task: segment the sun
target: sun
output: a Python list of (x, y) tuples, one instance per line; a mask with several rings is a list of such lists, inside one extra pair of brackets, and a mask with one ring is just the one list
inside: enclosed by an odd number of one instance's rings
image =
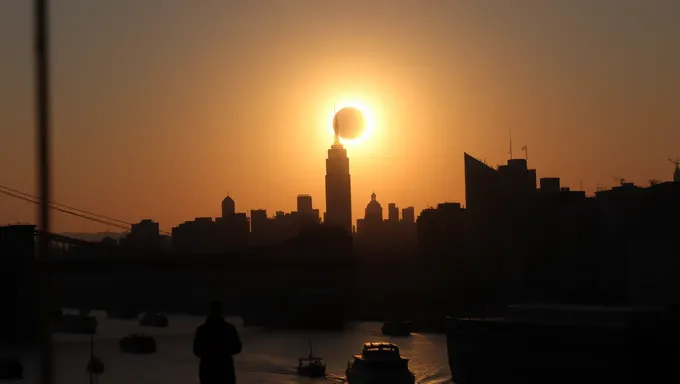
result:
[(365, 143), (372, 135), (375, 125), (375, 118), (371, 109), (366, 103), (355, 101), (345, 101), (335, 104), (335, 109), (330, 116), (328, 125), (330, 134), (333, 136), (335, 135), (333, 124), (334, 117), (337, 111), (347, 107), (355, 108), (361, 112), (365, 121), (365, 127), (363, 133), (358, 137), (354, 139), (348, 139), (340, 138), (341, 144), (346, 145), (353, 146)]

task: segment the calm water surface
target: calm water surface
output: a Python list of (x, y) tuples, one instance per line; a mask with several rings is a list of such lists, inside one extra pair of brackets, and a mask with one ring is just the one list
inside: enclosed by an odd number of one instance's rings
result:
[[(359, 353), (364, 341), (389, 340), (399, 345), (403, 355), (411, 358), (410, 367), (415, 374), (418, 382), (423, 384), (451, 382), (447, 360), (445, 334), (415, 334), (407, 338), (382, 336), (379, 323), (358, 323), (343, 331), (332, 332), (300, 331), (271, 331), (260, 328), (242, 327), (240, 318), (227, 318), (237, 327), (244, 345), (243, 352), (235, 357), (238, 383), (298, 383), (345, 382), (344, 371), (352, 354)], [(169, 328), (158, 328), (140, 327), (135, 320), (111, 320), (102, 312), (94, 311), (100, 323), (95, 341), (95, 354), (104, 360), (106, 371), (98, 380), (98, 384), (140, 383), (197, 384), (198, 359), (192, 355), (193, 331), (203, 322), (203, 318), (188, 316), (171, 316)], [(70, 384), (89, 383), (85, 369), (89, 355), (89, 337), (78, 335), (54, 334), (55, 375), (57, 384)], [(117, 345), (119, 338), (131, 333), (143, 333), (155, 336), (158, 347), (158, 353), (145, 356), (122, 354)], [(297, 377), (295, 369), (298, 357), (308, 354), (308, 342), (311, 338), (315, 355), (322, 356), (328, 365), (326, 380)], [(36, 360), (27, 356), (25, 363), (27, 373), (21, 383), (37, 383)]]

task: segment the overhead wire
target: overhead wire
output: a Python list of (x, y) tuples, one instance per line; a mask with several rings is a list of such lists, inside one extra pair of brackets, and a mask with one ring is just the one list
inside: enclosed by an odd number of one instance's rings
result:
[[(74, 216), (129, 231), (133, 224), (129, 222), (77, 208), (63, 204), (54, 201), (50, 201), (48, 207), (54, 210)], [(0, 185), (0, 193), (25, 201), (40, 205), (39, 197), (6, 186)], [(169, 236), (172, 233), (165, 231), (158, 231)]]
[[(88, 216), (84, 214), (79, 213), (70, 211), (56, 206), (52, 205), (48, 207), (57, 211), (75, 216), (97, 222), (103, 224), (113, 226), (122, 229), (129, 230), (130, 227), (115, 223), (110, 222), (94, 217)], [(40, 201), (35, 200), (27, 197), (21, 196), (5, 190), (0, 189), (0, 193), (25, 201), (40, 205)]]
[[(84, 214), (101, 218), (107, 220), (117, 222), (131, 227), (132, 223), (125, 221), (113, 218), (103, 215), (84, 210), (63, 204), (53, 201), (48, 202), (55, 206), (57, 206)], [(33, 199), (37, 199), (39, 198), (28, 193), (17, 190), (6, 186), (0, 185), (0, 189), (4, 189)]]

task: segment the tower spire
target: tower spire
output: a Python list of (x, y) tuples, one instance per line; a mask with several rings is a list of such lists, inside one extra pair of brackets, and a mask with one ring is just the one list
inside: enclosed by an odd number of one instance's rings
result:
[(333, 146), (341, 145), (340, 139), (339, 135), (340, 129), (337, 113), (337, 108), (335, 103), (334, 102), (334, 106), (333, 125), (334, 135)]
[(512, 148), (512, 129), (510, 128), (509, 146), (509, 153), (511, 161), (513, 159)]

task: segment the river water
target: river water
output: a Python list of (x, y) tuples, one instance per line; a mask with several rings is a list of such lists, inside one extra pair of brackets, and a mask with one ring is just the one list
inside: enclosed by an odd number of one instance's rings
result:
[[(238, 328), (244, 346), (242, 353), (235, 357), (238, 384), (345, 382), (344, 371), (353, 354), (360, 353), (364, 341), (388, 340), (399, 345), (403, 355), (411, 359), (409, 365), (420, 384), (451, 383), (447, 359), (445, 334), (414, 334), (410, 337), (384, 337), (380, 331), (381, 323), (368, 322), (352, 324), (348, 329), (341, 331), (276, 331), (253, 327), (242, 327), (240, 318), (226, 318)], [(102, 359), (105, 365), (105, 373), (98, 378), (98, 384), (140, 383), (197, 384), (198, 359), (192, 355), (193, 332), (203, 322), (203, 318), (188, 316), (170, 316), (170, 326), (166, 328), (141, 327), (134, 321), (108, 319), (104, 312), (93, 311), (100, 322), (95, 340), (95, 354)], [(54, 334), (54, 344), (55, 384), (84, 384), (89, 382), (85, 369), (89, 356), (89, 337), (84, 335)], [(155, 336), (159, 352), (151, 355), (130, 355), (121, 353), (117, 344), (120, 338), (131, 333), (142, 333)], [(328, 377), (324, 379), (301, 378), (296, 375), (297, 358), (308, 354), (308, 340), (312, 341), (314, 353), (326, 360)], [(22, 354), (26, 370), (25, 377), (20, 383), (37, 383), (37, 360), (26, 352), (12, 351), (16, 354)]]

